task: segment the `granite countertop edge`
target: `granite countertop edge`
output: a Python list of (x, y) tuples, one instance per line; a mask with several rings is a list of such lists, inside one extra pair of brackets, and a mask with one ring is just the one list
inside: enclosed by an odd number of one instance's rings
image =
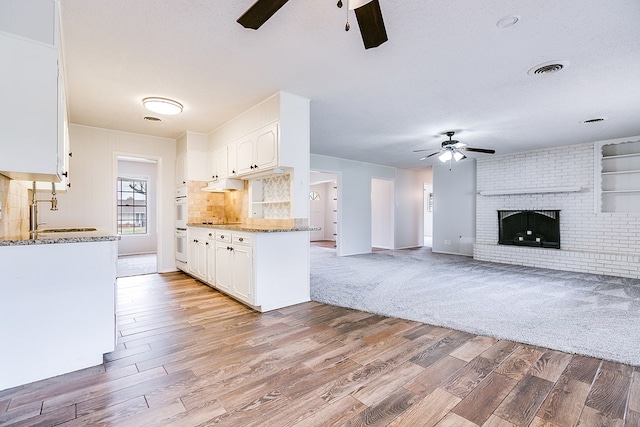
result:
[(29, 237), (16, 236), (12, 236), (4, 238), (0, 238), (0, 246), (14, 246), (37, 245), (51, 244), (72, 243), (101, 242), (120, 240), (120, 236), (114, 235), (103, 235), (105, 234), (90, 236), (70, 236), (66, 233), (65, 236), (41, 236), (31, 240)]
[(294, 227), (259, 226), (237, 223), (239, 224), (210, 224), (192, 223), (188, 223), (187, 226), (192, 227), (209, 228), (235, 231), (256, 232), (266, 233), (283, 232), (313, 231), (321, 230), (319, 227), (300, 226)]

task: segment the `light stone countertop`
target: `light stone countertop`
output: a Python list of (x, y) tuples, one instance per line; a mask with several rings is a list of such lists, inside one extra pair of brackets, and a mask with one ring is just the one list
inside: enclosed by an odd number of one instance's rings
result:
[(194, 227), (209, 228), (235, 231), (254, 232), (261, 232), (265, 233), (282, 232), (312, 231), (321, 230), (317, 227), (299, 226), (287, 226), (283, 227), (273, 226), (262, 226), (245, 224), (241, 223), (221, 224), (188, 223), (187, 226)]
[(72, 243), (97, 242), (106, 241), (113, 241), (120, 240), (120, 236), (111, 234), (110, 232), (98, 230), (94, 231), (81, 231), (59, 232), (39, 232), (35, 239), (30, 239), (29, 233), (0, 237), (0, 246), (11, 246), (34, 245), (49, 244)]

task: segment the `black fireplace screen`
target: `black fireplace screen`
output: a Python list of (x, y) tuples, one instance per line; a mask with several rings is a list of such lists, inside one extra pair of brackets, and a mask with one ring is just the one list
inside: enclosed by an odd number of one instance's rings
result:
[(528, 246), (560, 249), (560, 210), (500, 210), (498, 211), (499, 231), (499, 244)]

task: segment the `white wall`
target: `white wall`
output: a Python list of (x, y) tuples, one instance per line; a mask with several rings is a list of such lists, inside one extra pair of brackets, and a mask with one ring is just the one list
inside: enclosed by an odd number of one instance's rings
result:
[(118, 160), (118, 176), (121, 177), (143, 179), (147, 180), (147, 233), (134, 235), (122, 235), (118, 243), (118, 255), (124, 255), (150, 253), (155, 253), (157, 249), (157, 188), (157, 164), (146, 162)]
[[(475, 259), (513, 264), (636, 278), (640, 277), (640, 213), (594, 213), (594, 143), (587, 143), (488, 158), (478, 160), (478, 191), (491, 190), (537, 189), (550, 187), (579, 186), (582, 191), (561, 193), (483, 196), (477, 195), (477, 240), (474, 253)], [(560, 210), (561, 250), (497, 245), (498, 235), (497, 210), (510, 210), (516, 209), (547, 210)]]
[(380, 248), (394, 249), (394, 207), (395, 203), (394, 190), (394, 181), (390, 180), (377, 179), (373, 178), (371, 183), (372, 187), (371, 193), (372, 207), (372, 228), (371, 232), (372, 238), (372, 246)]
[(434, 165), (433, 170), (434, 201), (433, 214), (433, 242), (432, 247), (434, 252), (440, 252), (472, 256), (475, 239), (475, 202), (476, 180), (476, 164), (474, 159), (468, 159), (458, 162), (453, 162), (450, 169), (449, 162)]
[(425, 179), (429, 178), (428, 173), (424, 171), (412, 171), (333, 157), (311, 154), (311, 170), (334, 173), (338, 175), (338, 256), (371, 252), (372, 247), (371, 234), (371, 178), (394, 180), (395, 205), (394, 212), (395, 248), (422, 246), (423, 236), (422, 190)]
[(158, 272), (175, 271), (174, 236), (174, 193), (176, 140), (76, 125), (70, 125), (69, 130), (73, 155), (70, 166), (70, 179), (72, 186), (67, 193), (58, 193), (59, 211), (55, 212), (43, 209), (39, 211), (41, 221), (46, 221), (49, 227), (72, 227), (93, 226), (116, 233), (115, 206), (116, 168), (117, 155), (153, 158), (157, 160), (158, 170), (158, 252)]

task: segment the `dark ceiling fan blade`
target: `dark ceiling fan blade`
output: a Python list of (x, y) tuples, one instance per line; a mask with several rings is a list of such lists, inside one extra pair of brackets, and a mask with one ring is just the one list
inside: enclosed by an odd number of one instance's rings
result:
[(425, 156), (425, 158), (428, 158), (435, 155), (440, 153), (440, 151), (437, 151), (429, 155)]
[(388, 40), (380, 6), (379, 0), (373, 0), (368, 3), (355, 9), (355, 13), (362, 37), (365, 49), (373, 48), (377, 47)]
[(418, 150), (413, 150), (413, 152), (419, 152), (430, 151), (434, 149), (420, 149)]
[(496, 150), (490, 149), (475, 148), (469, 147), (463, 147), (460, 149), (472, 152), (477, 152), (490, 154), (494, 154)]
[(284, 5), (289, 0), (258, 0), (236, 21), (244, 27), (257, 30), (262, 25)]

